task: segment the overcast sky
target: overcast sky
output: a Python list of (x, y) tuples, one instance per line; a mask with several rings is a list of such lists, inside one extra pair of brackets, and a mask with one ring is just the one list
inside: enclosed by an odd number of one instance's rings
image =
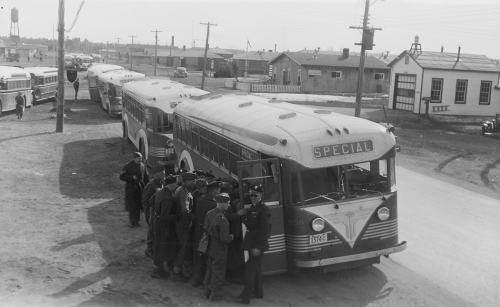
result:
[[(313, 49), (319, 47), (323, 50), (340, 50), (345, 47), (358, 52), (361, 46), (353, 45), (362, 39), (359, 30), (349, 29), (349, 26), (361, 26), (365, 0), (233, 0), (229, 1), (205, 0), (85, 0), (77, 21), (67, 36), (85, 38), (95, 42), (111, 42), (130, 43), (132, 34), (136, 43), (154, 43), (154, 30), (164, 31), (158, 34), (159, 44), (166, 45), (175, 35), (175, 46), (204, 46), (207, 27), (199, 23), (213, 23), (218, 25), (210, 28), (210, 47), (246, 49), (247, 36), (251, 46), (250, 50), (282, 50), (297, 51), (304, 48)], [(496, 59), (500, 59), (500, 0), (371, 0), (369, 25), (383, 30), (376, 31), (374, 52), (382, 53), (388, 51), (392, 54), (398, 54), (411, 47), (415, 35), (419, 35), (423, 51), (440, 51), (442, 44), (445, 52), (456, 52), (460, 44), (462, 53), (483, 54)], [(19, 11), (19, 32), (22, 37), (57, 37), (58, 0), (0, 0), (0, 35), (9, 36), (11, 26), (11, 8), (16, 7)], [(82, 0), (66, 0), (65, 20), (66, 30), (70, 29)]]

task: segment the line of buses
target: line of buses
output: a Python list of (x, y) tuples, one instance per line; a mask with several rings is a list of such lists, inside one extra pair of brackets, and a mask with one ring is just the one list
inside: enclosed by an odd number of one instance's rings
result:
[(56, 97), (57, 89), (57, 68), (45, 67), (30, 67), (22, 68), (10, 66), (0, 66), (0, 115), (5, 111), (15, 110), (16, 104), (15, 98), (19, 92), (21, 92), (25, 102), (25, 107), (31, 107), (36, 101), (46, 99), (52, 99)]
[(162, 77), (149, 77), (112, 65), (99, 65), (88, 70), (89, 91), (92, 99), (98, 102), (112, 116), (122, 113), (123, 136), (141, 152), (148, 166), (164, 165), (168, 172), (182, 168), (190, 170), (199, 169), (210, 171), (217, 177), (231, 176), (242, 186), (246, 184), (262, 185), (264, 192), (263, 200), (269, 207), (272, 215), (269, 251), (264, 254), (263, 273), (270, 274), (312, 268), (325, 272), (378, 263), (381, 257), (406, 250), (407, 243), (399, 241), (396, 174), (396, 145), (392, 127), (322, 109), (315, 109), (243, 93), (211, 96), (208, 92)]

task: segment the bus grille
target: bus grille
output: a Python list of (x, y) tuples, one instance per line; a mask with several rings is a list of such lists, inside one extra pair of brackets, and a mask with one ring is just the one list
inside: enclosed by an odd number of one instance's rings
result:
[(318, 250), (321, 250), (321, 247), (325, 247), (330, 246), (341, 243), (340, 239), (336, 238), (334, 239), (330, 239), (333, 236), (330, 230), (327, 234), (329, 239), (326, 242), (315, 244), (310, 244), (309, 235), (286, 235), (287, 245), (287, 250), (293, 252), (301, 253), (305, 253)]
[(148, 155), (150, 155), (156, 157), (165, 157), (167, 156), (166, 151), (166, 149), (164, 148), (149, 146)]
[(366, 231), (365, 232), (361, 240), (365, 240), (375, 238), (385, 239), (394, 236), (398, 234), (398, 230), (397, 219), (394, 219), (394, 220), (377, 223), (370, 224)]
[(269, 250), (265, 252), (268, 253), (281, 252), (286, 250), (285, 237), (284, 233), (279, 235), (270, 236), (268, 240), (269, 246)]

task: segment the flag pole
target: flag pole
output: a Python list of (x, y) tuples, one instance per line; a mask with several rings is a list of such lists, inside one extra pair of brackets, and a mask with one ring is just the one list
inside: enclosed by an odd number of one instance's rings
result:
[(244, 77), (247, 78), (248, 74), (247, 76), (248, 59), (248, 49), (249, 41), (247, 36), (246, 54), (245, 67)]

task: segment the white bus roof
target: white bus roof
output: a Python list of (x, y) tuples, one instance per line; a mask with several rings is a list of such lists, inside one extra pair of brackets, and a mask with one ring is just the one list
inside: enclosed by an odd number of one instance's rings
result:
[(197, 96), (209, 94), (209, 92), (171, 80), (165, 77), (157, 77), (146, 77), (142, 79), (132, 81), (125, 84), (122, 89), (123, 91), (141, 101), (147, 106), (155, 107), (160, 109), (167, 113), (171, 113), (173, 109), (171, 105), (172, 102), (178, 103), (186, 100), (193, 96)]
[(332, 112), (328, 110), (320, 110), (247, 94), (229, 94), (200, 99), (190, 99), (181, 103), (174, 109), (174, 113), (181, 115), (216, 132), (228, 136), (245, 145), (265, 154), (281, 157), (292, 160), (307, 168), (318, 168), (342, 164), (348, 164), (374, 160), (380, 158), (395, 146), (395, 137), (387, 128), (379, 124), (363, 119)]
[(136, 72), (127, 70), (116, 70), (108, 72), (99, 75), (99, 80), (104, 82), (108, 82), (114, 84), (114, 85), (123, 86), (123, 84), (131, 81), (135, 79), (143, 78), (147, 75), (140, 73)]
[(16, 67), (8, 66), (0, 66), (0, 77), (9, 78), (30, 78), (30, 73), (24, 69)]
[(88, 75), (91, 74), (95, 76), (99, 75), (103, 73), (109, 72), (115, 70), (121, 70), (125, 69), (121, 66), (109, 64), (99, 64), (101, 65), (96, 65), (89, 68), (87, 72)]
[(77, 58), (86, 59), (92, 59), (92, 57), (88, 55), (76, 55)]
[(58, 71), (58, 69), (53, 67), (25, 67), (24, 69), (30, 73), (34, 74), (36, 76), (53, 75), (57, 75)]

